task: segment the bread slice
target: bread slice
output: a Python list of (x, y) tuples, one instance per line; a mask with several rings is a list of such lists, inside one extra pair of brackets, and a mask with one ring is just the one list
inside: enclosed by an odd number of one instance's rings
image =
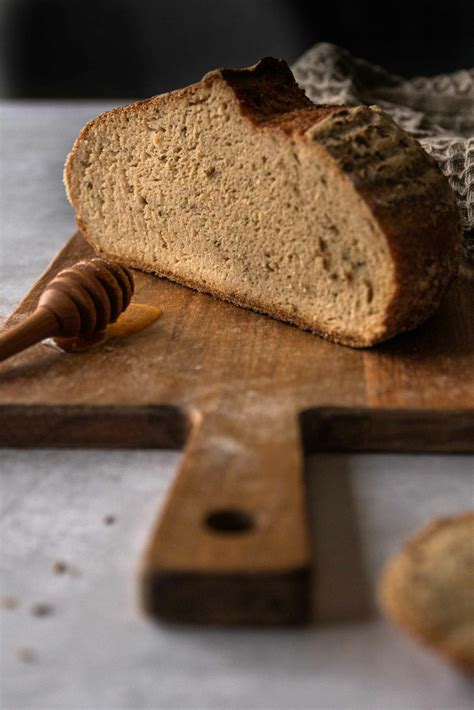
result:
[(462, 233), (454, 195), (440, 170), (419, 144), (376, 107), (315, 106), (297, 85), (286, 63), (269, 57), (249, 69), (217, 69), (192, 86), (100, 115), (84, 127), (67, 160), (64, 177), (68, 196), (77, 213), (77, 224), (96, 251), (130, 266), (162, 275), (191, 287), (308, 329), (336, 342), (358, 347), (371, 345), (418, 325), (434, 312), (456, 269)]
[(456, 515), (435, 519), (406, 542), (401, 551), (389, 561), (379, 585), (379, 598), (383, 609), (396, 624), (435, 650), (474, 674), (474, 511), (467, 511)]

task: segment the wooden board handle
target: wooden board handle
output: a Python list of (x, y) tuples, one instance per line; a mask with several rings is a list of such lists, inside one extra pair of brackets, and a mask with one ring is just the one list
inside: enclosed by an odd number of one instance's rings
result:
[(310, 615), (309, 592), (310, 545), (304, 496), (303, 459), (297, 422), (283, 416), (264, 423), (251, 418), (213, 415), (204, 417), (196, 427), (184, 455), (183, 461), (162, 513), (144, 554), (140, 578), (142, 607), (149, 613), (171, 621), (234, 624), (278, 624), (305, 622)]

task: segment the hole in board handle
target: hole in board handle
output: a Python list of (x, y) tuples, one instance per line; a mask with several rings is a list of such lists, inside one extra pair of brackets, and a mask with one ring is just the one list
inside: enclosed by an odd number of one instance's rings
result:
[(255, 527), (255, 520), (253, 516), (244, 511), (236, 509), (223, 509), (211, 512), (206, 516), (205, 521), (207, 527), (216, 532), (227, 534), (237, 534), (252, 531)]

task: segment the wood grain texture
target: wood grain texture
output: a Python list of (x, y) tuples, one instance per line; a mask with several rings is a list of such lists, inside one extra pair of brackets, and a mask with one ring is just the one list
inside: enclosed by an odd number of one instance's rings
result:
[(296, 417), (279, 413), (263, 426), (260, 412), (254, 419), (244, 400), (239, 408), (242, 416), (236, 416), (234, 409), (208, 413), (196, 426), (174, 485), (143, 558), (143, 605), (148, 612), (156, 612), (168, 619), (220, 623), (292, 623), (304, 621), (309, 615), (309, 576), (311, 556), (304, 498), (303, 473), (303, 457)]
[[(246, 311), (162, 279), (135, 272), (136, 300), (162, 308), (162, 316), (152, 327), (136, 335), (81, 354), (60, 353), (41, 344), (0, 365), (0, 445), (7, 446), (187, 447), (180, 470), (141, 562), (141, 601), (148, 612), (173, 620), (224, 623), (294, 623), (309, 618), (310, 551), (303, 479), (303, 453), (320, 449), (419, 451), (470, 451), (474, 450), (473, 309), (473, 272), (464, 268), (436, 315), (420, 329), (369, 351), (341, 347), (269, 318)], [(61, 269), (93, 254), (78, 232), (19, 306), (8, 323), (18, 323), (32, 312), (46, 283)]]

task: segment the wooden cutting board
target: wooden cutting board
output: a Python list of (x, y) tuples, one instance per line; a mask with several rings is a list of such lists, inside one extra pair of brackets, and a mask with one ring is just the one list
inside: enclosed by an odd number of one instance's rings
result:
[[(436, 315), (420, 329), (371, 350), (356, 350), (332, 344), (291, 326), (233, 306), (162, 279), (136, 272), (136, 301), (159, 306), (164, 314), (149, 330), (81, 354), (63, 354), (41, 344), (0, 365), (0, 445), (39, 447), (164, 447), (185, 449), (182, 464), (141, 561), (140, 588), (144, 609), (167, 620), (218, 623), (298, 623), (310, 618), (311, 554), (303, 475), (304, 455), (319, 450), (344, 450), (464, 452), (474, 450), (474, 271), (465, 266)], [(9, 323), (17, 322), (32, 311), (44, 285), (61, 269), (93, 253), (77, 232), (15, 311)]]

